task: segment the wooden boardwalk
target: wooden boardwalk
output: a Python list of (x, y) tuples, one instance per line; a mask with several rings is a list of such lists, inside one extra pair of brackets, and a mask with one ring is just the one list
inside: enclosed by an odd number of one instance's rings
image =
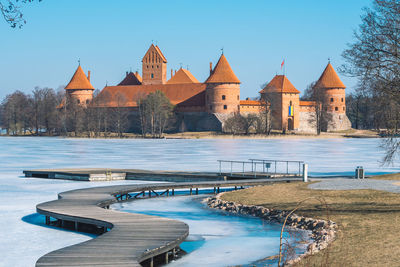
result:
[(247, 172), (196, 172), (174, 171), (155, 171), (135, 169), (116, 169), (94, 168), (89, 169), (47, 169), (25, 170), (23, 172), (26, 177), (30, 177), (56, 179), (86, 181), (100, 181), (123, 180), (140, 180), (155, 181), (178, 182), (218, 181), (237, 179), (258, 179), (290, 177), (300, 177), (302, 176), (292, 174), (280, 173)]
[(83, 223), (105, 228), (105, 233), (88, 241), (51, 252), (43, 256), (37, 261), (36, 266), (140, 266), (145, 260), (147, 265), (152, 266), (154, 257), (163, 257), (166, 264), (171, 253), (189, 234), (188, 225), (176, 220), (154, 216), (122, 212), (108, 209), (109, 205), (121, 201), (125, 201), (140, 195), (158, 195), (157, 191), (164, 190), (165, 195), (173, 194), (175, 189), (190, 189), (190, 193), (197, 192), (199, 188), (214, 188), (214, 192), (219, 192), (220, 187), (237, 187), (263, 185), (267, 183), (298, 181), (302, 179), (266, 179), (226, 181), (150, 184), (110, 186), (82, 189), (64, 192), (59, 194), (59, 199), (37, 205), (37, 212), (46, 216), (46, 223), (55, 218), (62, 224), (73, 225), (78, 232)]

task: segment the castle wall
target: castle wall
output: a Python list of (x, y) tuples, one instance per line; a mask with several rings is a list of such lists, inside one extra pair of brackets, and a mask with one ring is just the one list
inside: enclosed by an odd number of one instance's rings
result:
[(320, 90), (324, 90), (324, 106), (328, 108), (327, 112), (334, 112), (340, 114), (344, 114), (346, 113), (345, 94), (345, 89), (317, 89)]
[(241, 103), (240, 108), (240, 114), (259, 114), (261, 112), (263, 107), (259, 105), (242, 105)]
[(89, 103), (93, 98), (93, 90), (86, 90), (80, 89), (72, 90), (74, 89), (69, 89), (68, 88), (67, 93), (71, 98), (78, 100), (78, 104), (85, 105), (89, 104)]
[(327, 124), (327, 130), (328, 132), (335, 131), (340, 131), (347, 130), (351, 129), (351, 123), (346, 114), (340, 114), (332, 112), (330, 112), (329, 114), (328, 112), (329, 120)]
[(207, 84), (206, 93), (206, 108), (207, 112), (212, 113), (224, 113), (228, 114), (230, 113), (239, 112), (240, 106), (240, 84), (228, 83), (224, 83), (222, 84)]
[(309, 133), (316, 134), (317, 132), (317, 126), (315, 116), (316, 116), (315, 111), (311, 111), (306, 109), (302, 109), (299, 113), (299, 126), (298, 131), (304, 133)]

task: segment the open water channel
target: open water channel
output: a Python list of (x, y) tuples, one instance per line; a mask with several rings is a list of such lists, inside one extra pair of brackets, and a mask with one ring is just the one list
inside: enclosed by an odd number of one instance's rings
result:
[[(86, 187), (132, 183), (142, 183), (138, 181), (104, 182), (87, 182), (61, 181), (21, 177), (23, 169), (46, 168), (83, 168), (87, 167), (148, 169), (155, 170), (218, 171), (217, 159), (234, 160), (246, 160), (251, 158), (287, 160), (301, 160), (309, 163), (310, 175), (352, 175), (356, 166), (363, 166), (368, 174), (376, 174), (400, 171), (398, 167), (381, 167), (379, 161), (384, 154), (379, 147), (380, 139), (279, 139), (257, 140), (233, 139), (161, 140), (118, 139), (79, 139), (19, 137), (0, 137), (0, 266), (32, 266), (39, 257), (50, 251), (90, 239), (92, 236), (44, 226), (44, 218), (34, 212), (36, 204), (56, 199), (59, 192)], [(277, 250), (279, 226), (264, 223), (257, 219), (233, 216), (207, 209), (194, 196), (144, 200), (122, 204), (118, 209), (170, 217), (186, 221), (190, 226), (190, 239), (182, 247), (191, 253), (172, 264), (179, 265), (197, 265), (223, 266), (237, 264), (248, 264), (266, 256), (276, 254)], [(250, 245), (249, 249), (244, 248), (244, 244)]]

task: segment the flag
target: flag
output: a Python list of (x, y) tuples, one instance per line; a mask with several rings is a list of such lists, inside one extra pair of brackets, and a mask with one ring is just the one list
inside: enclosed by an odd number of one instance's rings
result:
[(285, 63), (285, 60), (283, 60), (281, 64), (281, 69), (282, 69)]

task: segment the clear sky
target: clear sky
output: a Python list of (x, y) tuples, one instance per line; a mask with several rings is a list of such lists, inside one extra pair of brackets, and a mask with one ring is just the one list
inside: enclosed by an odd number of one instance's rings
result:
[[(330, 58), (336, 70), (343, 62), (341, 55), (347, 44), (353, 41), (353, 31), (358, 28), (363, 7), (371, 5), (371, 0), (278, 0), (250, 1), (220, 0), (183, 1), (167, 0), (158, 1), (104, 0), (44, 0), (39, 3), (25, 5), (23, 11), (28, 23), (21, 29), (12, 29), (5, 22), (0, 20), (0, 98), (18, 89), (28, 93), (36, 86), (57, 88), (68, 83), (78, 64), (79, 57), (84, 71), (91, 70), (91, 81), (95, 88), (102, 89), (106, 84), (115, 85), (123, 79), (126, 71), (132, 69), (141, 71), (141, 60), (153, 40), (161, 49), (168, 61), (167, 75), (169, 80), (171, 68), (178, 69), (181, 62), (183, 67), (188, 68), (201, 83), (208, 77), (210, 60), (215, 65), (223, 47), (224, 53), (235, 73), (242, 82), (241, 89), (241, 98), (257, 95), (261, 85), (272, 79), (274, 75), (281, 72), (280, 64), (284, 58), (286, 63), (286, 74), (296, 88), (302, 91), (312, 82), (318, 79)], [(339, 75), (350, 91), (356, 84), (356, 79)]]

